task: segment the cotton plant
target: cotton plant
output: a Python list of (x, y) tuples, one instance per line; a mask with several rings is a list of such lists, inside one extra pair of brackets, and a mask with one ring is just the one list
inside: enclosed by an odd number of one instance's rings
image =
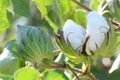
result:
[[(82, 49), (82, 46), (85, 40), (85, 37), (86, 33), (83, 27), (82, 26), (77, 24), (73, 21), (69, 19), (65, 22), (65, 25), (63, 27), (63, 35), (66, 43), (70, 42), (70, 43), (75, 51), (78, 53), (81, 53)], [(74, 36), (74, 37), (73, 38), (73, 36)]]
[[(85, 41), (85, 37), (86, 33), (85, 29), (80, 25), (79, 25), (72, 20), (70, 19), (68, 19), (65, 23), (63, 27), (63, 31), (59, 34), (61, 35), (57, 37), (56, 40), (59, 46), (62, 50), (64, 53), (65, 51), (65, 55), (67, 55), (71, 60), (76, 61), (76, 58), (79, 63), (79, 56), (83, 50), (83, 45)], [(83, 59), (85, 58), (84, 56)]]
[(59, 46), (66, 56), (72, 60), (73, 62), (77, 63), (90, 62), (90, 63), (94, 61), (96, 62), (99, 58), (107, 57), (111, 57), (116, 51), (117, 45), (118, 47), (116, 32), (115, 34), (114, 27), (110, 25), (104, 17), (98, 13), (94, 11), (92, 11), (87, 14), (87, 26), (85, 30), (81, 25), (79, 25), (72, 20), (68, 19), (65, 23), (63, 27), (63, 31), (59, 34), (61, 35), (57, 37), (56, 40)]
[(91, 52), (95, 52), (97, 48), (100, 48), (105, 38), (106, 36), (107, 38), (107, 34), (109, 30), (109, 26), (108, 26), (107, 22), (104, 17), (98, 14), (97, 12), (93, 11), (89, 13), (88, 12), (87, 19), (87, 24), (86, 33), (88, 34), (86, 34), (89, 38), (86, 44), (86, 51), (88, 55), (92, 55), (93, 53)]
[(17, 49), (21, 56), (26, 60), (36, 63), (41, 64), (46, 64), (44, 65), (48, 64), (49, 66), (49, 62), (52, 62), (54, 57), (53, 50), (54, 49), (53, 46), (51, 39), (48, 33), (43, 30), (40, 28), (33, 26), (26, 26), (28, 27), (24, 26), (20, 26), (19, 24), (18, 28), (17, 41)]

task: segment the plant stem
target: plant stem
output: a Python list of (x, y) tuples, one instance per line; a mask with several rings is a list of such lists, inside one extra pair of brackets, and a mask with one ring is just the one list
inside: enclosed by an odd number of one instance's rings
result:
[(77, 80), (81, 80), (80, 79), (76, 73), (76, 72), (79, 73), (84, 73), (82, 71), (71, 67), (67, 64), (64, 62), (64, 64), (59, 64), (54, 62), (52, 63), (56, 66), (53, 66), (49, 65), (51, 66), (45, 65), (41, 65), (39, 64), (35, 65), (37, 69), (40, 68), (46, 68), (50, 69), (57, 68), (64, 69), (68, 69), (74, 74), (77, 79)]
[(96, 80), (94, 76), (90, 71), (90, 64), (88, 63), (86, 63), (86, 67), (87, 65), (85, 72), (85, 73), (90, 79), (91, 80)]
[(67, 67), (63, 65), (52, 66), (42, 65), (37, 65), (36, 68), (47, 68), (51, 69), (56, 68), (60, 68), (65, 69)]
[[(69, 69), (75, 76), (77, 79), (77, 80), (81, 80), (80, 79), (76, 73), (75, 72), (81, 73), (83, 72), (77, 69), (73, 68), (69, 65), (64, 62), (64, 64), (65, 68)], [(55, 63), (53, 64), (60, 65), (62, 64)]]
[(112, 20), (111, 19), (111, 23), (117, 26), (118, 27), (120, 27), (120, 23), (116, 22)]
[(115, 21), (111, 20), (111, 23), (116, 26), (118, 27), (114, 30), (116, 31), (120, 31), (120, 23)]
[(80, 79), (76, 73), (75, 73), (74, 69), (67, 64), (66, 63), (66, 67), (70, 70), (71, 70), (71, 71), (75, 76), (77, 79), (77, 80), (81, 80)]
[(82, 70), (79, 70), (75, 68), (73, 68), (74, 71), (78, 73), (83, 73)]
[(87, 76), (92, 80), (96, 80), (93, 74), (89, 72), (88, 71)]
[(86, 75), (92, 80), (96, 80), (94, 76), (95, 75), (92, 75), (89, 71), (88, 69), (85, 73), (83, 72), (81, 71), (83, 70), (79, 70), (75, 68), (73, 68), (69, 65), (64, 62), (64, 64), (59, 64), (54, 62), (52, 63), (56, 66), (53, 66), (49, 65), (51, 66), (46, 65), (42, 65), (38, 64), (36, 66), (37, 70), (39, 68), (46, 68), (51, 69), (56, 68), (65, 69), (69, 69), (75, 76), (77, 80), (81, 80), (80, 79), (77, 74), (78, 73), (82, 73)]
[[(92, 11), (93, 10), (83, 4), (79, 2), (76, 0), (72, 0), (72, 1), (84, 9), (88, 12)], [(119, 27), (114, 30), (116, 31), (120, 31), (120, 23), (116, 22), (117, 21), (110, 20), (113, 25)]]
[(83, 8), (87, 11), (89, 12), (92, 11), (91, 9), (81, 3), (76, 0), (71, 0), (78, 5)]

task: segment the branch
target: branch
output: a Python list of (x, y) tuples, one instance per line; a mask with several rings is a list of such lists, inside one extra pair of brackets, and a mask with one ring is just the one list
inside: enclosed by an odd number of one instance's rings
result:
[(83, 8), (87, 11), (89, 12), (92, 11), (91, 9), (81, 3), (76, 0), (71, 0), (78, 5)]
[(120, 28), (120, 23), (116, 22), (112, 20), (111, 19), (111, 23), (115, 25), (115, 26), (119, 26)]
[(93, 74), (89, 72), (88, 71), (87, 76), (92, 80), (96, 80)]
[(115, 30), (116, 31), (120, 31), (120, 23), (115, 21), (111, 20), (111, 23), (117, 27)]
[(77, 79), (77, 80), (81, 80), (80, 79), (76, 73), (74, 72), (81, 73), (83, 72), (79, 70), (71, 67), (67, 64), (64, 62), (64, 64), (59, 64), (54, 62), (52, 63), (56, 66), (51, 66), (45, 65), (37, 64), (34, 66), (38, 69), (39, 68), (45, 68), (52, 69), (57, 68), (64, 69), (68, 69), (74, 74)]
[(83, 73), (83, 71), (81, 70), (79, 70), (75, 68), (73, 68), (74, 71), (78, 73)]
[[(76, 0), (72, 0), (72, 1), (84, 9), (88, 12), (92, 11), (90, 8), (81, 3)], [(115, 21), (111, 20), (111, 22), (113, 25), (119, 27), (114, 30), (116, 31), (120, 31), (120, 23), (119, 23)]]
[(88, 69), (85, 73), (81, 70), (79, 70), (75, 68), (73, 68), (64, 62), (63, 64), (59, 64), (54, 62), (52, 63), (56, 66), (53, 66), (49, 65), (51, 66), (45, 65), (36, 64), (35, 66), (37, 69), (40, 68), (45, 68), (52, 69), (57, 68), (64, 69), (68, 69), (74, 74), (77, 79), (78, 80), (80, 80), (79, 75), (78, 77), (77, 73), (82, 73), (86, 75), (92, 80), (96, 80), (94, 76), (95, 75), (92, 75), (89, 71)]
[(92, 80), (96, 80), (93, 74), (89, 72), (88, 71), (90, 70), (86, 70), (85, 73), (81, 70), (80, 70), (73, 68), (72, 67), (73, 71), (74, 71), (78, 73), (82, 73), (86, 75)]
[(81, 80), (80, 79), (76, 73), (75, 73), (74, 69), (67, 64), (66, 63), (66, 67), (70, 70), (71, 70), (71, 71), (75, 76), (77, 79), (77, 80)]
[[(77, 69), (73, 68), (64, 62), (63, 65), (64, 63), (65, 68), (70, 70), (75, 76), (77, 79), (77, 80), (81, 80), (80, 79), (76, 73), (75, 72), (81, 73), (83, 72)], [(60, 65), (62, 64), (54, 63), (56, 65)]]
[(66, 67), (66, 66), (61, 64), (61, 65), (52, 66), (44, 65), (36, 64), (38, 65), (35, 65), (37, 69), (40, 68), (50, 68), (48, 69), (58, 68), (65, 69)]

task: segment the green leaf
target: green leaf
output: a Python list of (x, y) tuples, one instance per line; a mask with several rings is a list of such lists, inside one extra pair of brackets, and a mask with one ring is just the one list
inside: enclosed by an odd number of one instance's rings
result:
[(57, 33), (59, 28), (61, 31), (62, 21), (61, 16), (62, 18), (61, 14), (58, 1), (54, 0), (35, 0), (35, 2), (37, 5), (37, 6), (41, 13), (43, 19), (44, 17), (49, 24), (54, 30), (55, 33)]
[(61, 0), (60, 3), (60, 7), (62, 15), (64, 15), (68, 14), (68, 13), (70, 10), (70, 0)]
[(77, 23), (85, 27), (86, 27), (86, 16), (87, 12), (82, 8), (76, 4), (71, 0), (61, 0), (60, 2), (60, 6), (62, 17), (62, 21), (63, 25), (64, 23), (67, 19), (71, 19)]
[(59, 32), (58, 31), (58, 29), (57, 25), (54, 24), (48, 16), (44, 17), (46, 18), (46, 20), (49, 24), (54, 30), (55, 33)]
[(98, 11), (99, 3), (100, 5), (101, 0), (92, 0), (90, 3), (90, 7), (94, 10)]
[(30, 5), (30, 0), (11, 0), (13, 4), (14, 9), (13, 7), (15, 13), (16, 13), (22, 16), (29, 16), (30, 14), (29, 3)]
[(87, 22), (86, 18), (86, 14), (88, 14), (82, 9), (76, 9), (75, 12), (69, 17), (72, 19), (77, 23), (83, 26), (84, 27), (86, 27)]
[[(56, 28), (55, 27), (55, 25), (53, 29), (56, 29), (58, 30), (58, 29), (61, 30), (62, 24), (62, 17), (60, 8), (59, 3), (57, 0), (53, 0), (53, 5), (52, 5), (47, 8), (48, 11), (48, 15), (47, 15), (53, 24), (54, 23), (56, 26)], [(50, 24), (51, 24), (51, 23), (50, 22)]]
[(14, 77), (15, 75), (14, 79), (17, 80), (40, 80), (39, 77), (39, 73), (36, 69), (29, 67), (25, 67), (20, 69), (15, 73)]
[(46, 6), (52, 5), (53, 0), (35, 0), (35, 2), (42, 15), (42, 17), (46, 16), (47, 15), (47, 11)]
[(8, 27), (8, 28), (4, 30), (0, 37), (0, 48), (3, 48), (6, 43), (11, 40), (15, 39), (15, 35), (16, 36), (14, 29), (13, 31), (13, 27)]
[[(120, 70), (120, 68), (118, 68), (118, 69), (110, 74), (109, 73), (108, 79), (105, 80), (119, 80), (120, 78), (120, 74), (119, 76)], [(102, 80), (102, 79), (101, 78), (101, 80)]]
[(8, 20), (7, 19), (7, 8), (9, 5), (10, 4), (8, 0), (0, 0), (0, 36), (2, 32), (7, 28), (8, 28), (9, 24)]
[(8, 11), (7, 12), (7, 18), (8, 20), (10, 25), (12, 25), (13, 20), (14, 21), (12, 12)]
[(5, 47), (3, 51), (0, 55), (0, 72), (4, 73), (5, 74), (13, 74), (20, 66), (20, 60), (16, 53), (15, 53), (13, 49), (15, 45), (15, 41), (13, 40), (14, 41), (10, 41)]
[(36, 3), (42, 15), (42, 16), (46, 16), (47, 12), (46, 8), (45, 3), (46, 0), (35, 0)]
[(0, 74), (0, 80), (12, 80), (12, 76), (10, 75), (5, 74), (1, 73)]
[[(74, 9), (78, 9), (81, 8), (77, 5), (71, 0), (61, 0), (60, 3), (60, 7), (62, 15), (66, 15), (66, 17), (68, 13), (68, 15), (74, 12)], [(63, 18), (64, 18), (64, 17), (63, 16)]]
[(46, 72), (43, 78), (43, 80), (54, 80), (52, 79), (59, 80), (69, 80), (62, 70), (56, 69), (54, 70), (53, 70)]

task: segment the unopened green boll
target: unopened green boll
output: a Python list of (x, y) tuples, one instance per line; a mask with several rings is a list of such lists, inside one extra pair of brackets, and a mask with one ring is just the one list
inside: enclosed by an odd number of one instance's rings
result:
[(47, 32), (45, 32), (40, 28), (32, 26), (18, 26), (18, 30), (17, 43), (18, 50), (21, 55), (22, 56), (27, 60), (37, 63), (42, 64), (46, 64), (52, 61), (54, 57), (53, 53), (52, 53), (54, 48), (51, 40), (50, 37)]
[(104, 17), (100, 15), (96, 12), (94, 11), (92, 11), (88, 13), (87, 18), (87, 26), (86, 33), (89, 38), (86, 44), (86, 51), (88, 55), (94, 54), (91, 52), (95, 52), (96, 50), (96, 49), (100, 48), (105, 38), (106, 36), (107, 38), (107, 32), (109, 31), (109, 27), (107, 23), (107, 22)]
[(85, 40), (85, 35), (86, 33), (84, 29), (81, 25), (76, 24), (76, 23), (69, 19), (69, 20), (66, 21), (63, 27), (63, 35), (66, 42), (67, 44), (68, 42), (66, 41), (69, 41), (73, 48), (77, 53), (80, 53), (82, 51), (82, 47)]

